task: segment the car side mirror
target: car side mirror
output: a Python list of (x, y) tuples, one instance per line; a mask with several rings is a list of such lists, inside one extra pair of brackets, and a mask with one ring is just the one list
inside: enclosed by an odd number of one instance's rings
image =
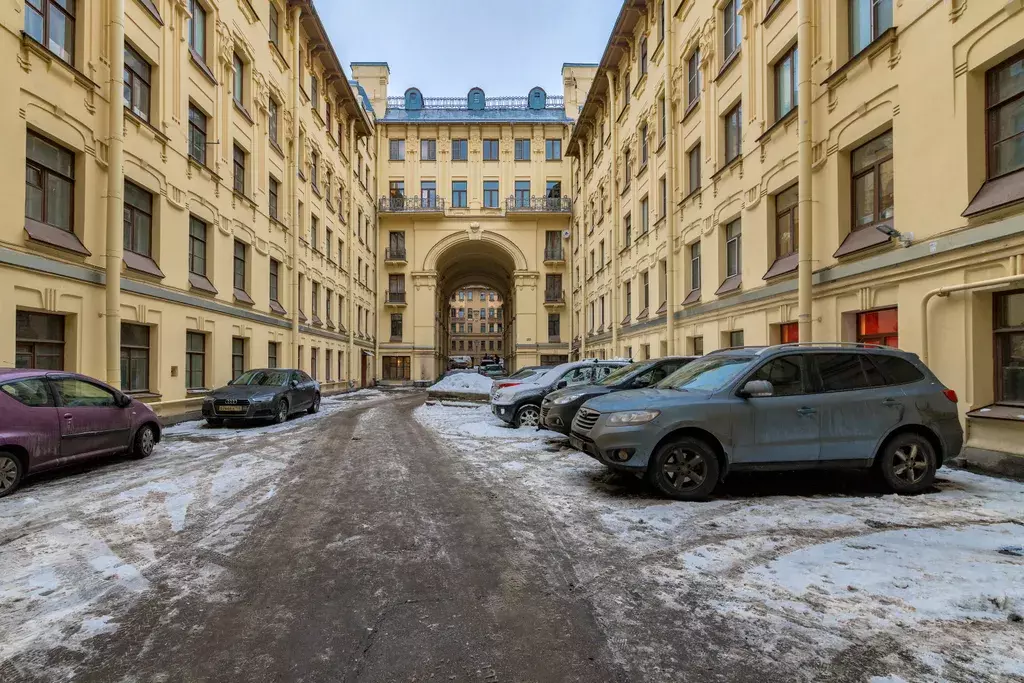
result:
[(133, 399), (129, 396), (123, 393), (119, 393), (116, 398), (116, 405), (121, 408), (126, 408), (131, 405)]
[(290, 380), (289, 384), (291, 388), (295, 388), (298, 387), (299, 383), (297, 380), (293, 379), (291, 380)]
[(762, 380), (753, 380), (746, 383), (740, 392), (740, 396), (747, 398), (762, 398), (774, 396), (774, 387), (770, 381)]
[(556, 391), (557, 390), (562, 389), (568, 386), (568, 382), (567, 381), (563, 379), (558, 382), (555, 386)]

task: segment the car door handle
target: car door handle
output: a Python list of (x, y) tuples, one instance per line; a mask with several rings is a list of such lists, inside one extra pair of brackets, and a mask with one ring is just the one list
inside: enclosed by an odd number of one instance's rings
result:
[(74, 416), (70, 413), (66, 413), (62, 416), (66, 419), (72, 419), (73, 417)]
[(889, 407), (900, 407), (901, 405), (900, 401), (896, 399), (891, 398), (887, 398), (882, 400), (882, 405)]

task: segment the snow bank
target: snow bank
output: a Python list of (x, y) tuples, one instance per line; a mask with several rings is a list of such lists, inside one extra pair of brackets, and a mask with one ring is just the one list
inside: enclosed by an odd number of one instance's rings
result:
[(461, 394), (488, 395), (492, 386), (492, 379), (480, 374), (467, 372), (448, 375), (432, 386), (428, 390), (433, 392), (453, 394)]

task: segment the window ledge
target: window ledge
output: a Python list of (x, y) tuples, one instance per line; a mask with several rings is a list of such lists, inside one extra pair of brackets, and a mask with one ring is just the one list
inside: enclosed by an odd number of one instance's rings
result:
[(84, 256), (91, 256), (91, 253), (74, 233), (27, 218), (25, 218), (25, 230), (31, 240), (40, 243)]
[(164, 23), (158, 9), (155, 5), (152, 0), (137, 0), (138, 4), (142, 6), (161, 27)]
[(204, 163), (189, 155), (188, 159), (190, 166), (209, 174), (214, 180), (220, 181), (221, 177), (208, 166)]
[(218, 85), (217, 81), (212, 71), (203, 58), (189, 45), (189, 52), (192, 63), (203, 73), (212, 85)]
[(207, 388), (191, 388), (186, 390), (186, 396), (200, 396), (205, 395), (211, 393), (211, 390)]
[(870, 55), (875, 53), (877, 49), (886, 46), (896, 39), (897, 28), (895, 26), (886, 30), (876, 39), (838, 68), (831, 74), (822, 81), (820, 85), (825, 86), (830, 88), (845, 80), (845, 74), (855, 65)]
[(767, 23), (771, 17), (773, 17), (778, 9), (784, 4), (785, 0), (773, 0), (772, 4), (769, 7), (761, 23)]
[(45, 46), (34, 39), (34, 38), (23, 31), (21, 32), (23, 48), (33, 51), (42, 58), (48, 61), (55, 61), (60, 65), (69, 70), (75, 81), (88, 88), (98, 91), (101, 89), (99, 84), (92, 80), (87, 75), (80, 71), (73, 65), (65, 61)]
[(286, 310), (282, 307), (280, 303), (275, 300), (271, 300), (269, 304), (270, 311), (274, 313), (282, 316), (287, 315)]
[[(834, 259), (849, 255), (890, 242), (891, 238), (887, 235), (876, 229), (875, 225), (851, 231), (845, 238), (838, 249), (833, 255)], [(892, 220), (882, 224), (892, 227)]]
[(798, 253), (795, 252), (780, 258), (777, 258), (762, 279), (766, 280), (795, 272), (798, 268), (799, 264), (799, 260)]
[(624, 196), (630, 189), (631, 185), (627, 182), (623, 187), (620, 193), (620, 196)]
[(694, 112), (698, 109), (701, 101), (700, 96), (687, 105), (680, 123), (685, 123), (692, 114)]
[(701, 289), (692, 289), (680, 305), (687, 305), (699, 302), (701, 298)]
[(234, 299), (237, 303), (241, 303), (250, 306), (254, 305), (255, 302), (252, 299), (245, 291), (234, 287), (233, 293)]
[(742, 284), (742, 275), (734, 275), (726, 278), (718, 289), (716, 290), (715, 295), (720, 296), (740, 291)]
[(1024, 423), (1024, 406), (1020, 406), (1000, 404), (993, 404), (967, 413), (966, 417), (970, 419), (982, 419), (1003, 420)]
[(212, 295), (216, 295), (218, 292), (208, 278), (203, 275), (195, 273), (189, 273), (189, 284), (192, 289)]
[(646, 161), (638, 170), (636, 176), (638, 179), (646, 173), (649, 164)]
[(123, 251), (123, 261), (126, 267), (130, 270), (150, 276), (163, 279), (165, 275), (154, 260), (148, 256), (127, 250)]
[(738, 58), (742, 50), (740, 47), (735, 50), (726, 58), (719, 72), (715, 78), (715, 82), (718, 83), (731, 69), (734, 64), (738, 62)]
[(777, 120), (764, 131), (759, 137), (755, 139), (755, 143), (759, 143), (763, 140), (768, 141), (775, 130), (780, 126), (784, 126), (795, 118), (798, 112), (798, 107), (795, 106), (781, 118)]
[(1014, 172), (986, 181), (974, 196), (969, 205), (962, 214), (963, 217), (969, 218), (1005, 207), (1019, 202), (1024, 201), (1024, 168)]
[(235, 109), (247, 120), (250, 125), (256, 125), (251, 115), (247, 109), (243, 104), (236, 100), (232, 99), (233, 104)]
[(713, 181), (734, 167), (742, 163), (743, 157), (742, 153), (730, 161), (729, 161), (720, 169), (714, 173), (711, 177)]
[(162, 394), (149, 391), (150, 390), (125, 390), (122, 392), (135, 399), (143, 401), (150, 400), (157, 400), (163, 398)]

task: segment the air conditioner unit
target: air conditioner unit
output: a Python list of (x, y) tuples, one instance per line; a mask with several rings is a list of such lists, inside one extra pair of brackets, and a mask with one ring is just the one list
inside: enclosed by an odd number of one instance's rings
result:
[(570, 230), (566, 229), (562, 231), (562, 237), (567, 240), (571, 237), (571, 233)]

